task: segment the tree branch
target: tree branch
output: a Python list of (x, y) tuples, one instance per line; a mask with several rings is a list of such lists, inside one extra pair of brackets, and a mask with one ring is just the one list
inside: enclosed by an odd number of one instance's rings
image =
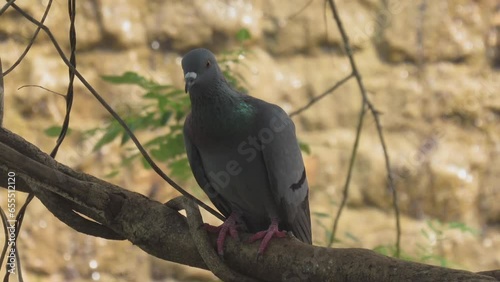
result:
[[(0, 127), (0, 185), (6, 186), (7, 172), (15, 172), (18, 191), (32, 192), (38, 197), (44, 197), (53, 193), (71, 202), (74, 209), (91, 218), (101, 226), (105, 227), (136, 245), (148, 253), (162, 259), (204, 269), (209, 268), (200, 255), (192, 236), (186, 218), (174, 209), (144, 196), (98, 179), (90, 175), (75, 171), (59, 163), (22, 138)], [(390, 258), (365, 249), (334, 249), (311, 246), (292, 238), (284, 238), (273, 242), (264, 256), (256, 259), (257, 243), (245, 244), (228, 239), (225, 250), (225, 262), (231, 269), (249, 277), (265, 281), (275, 281), (293, 279), (304, 281), (326, 281), (334, 279), (338, 281), (397, 281), (401, 280), (436, 281), (452, 281), (478, 279), (495, 282), (494, 278), (465, 271), (448, 269)], [(210, 235), (211, 248), (215, 249), (215, 236)], [(56, 205), (49, 208), (54, 212)], [(243, 240), (249, 237), (243, 233)], [(78, 226), (69, 225), (74, 229)]]
[(351, 78), (355, 75), (351, 73), (339, 81), (337, 83), (321, 94), (317, 96), (312, 98), (307, 104), (300, 108), (290, 113), (289, 116), (292, 117), (301, 113), (306, 110), (314, 104), (328, 95), (334, 91), (339, 87), (341, 86)]

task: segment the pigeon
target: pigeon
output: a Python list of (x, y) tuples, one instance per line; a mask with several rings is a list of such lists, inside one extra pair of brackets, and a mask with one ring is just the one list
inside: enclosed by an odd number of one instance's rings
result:
[(226, 218), (223, 224), (217, 227), (206, 225), (208, 231), (218, 232), (217, 249), (218, 254), (223, 256), (223, 246), (228, 234), (237, 240), (239, 230), (255, 234), (248, 240), (252, 242), (262, 239), (257, 254), (262, 255), (273, 237), (286, 237), (286, 231), (291, 231), (295, 237), (307, 244), (312, 244), (311, 224), (308, 197), (309, 190), (303, 160), (296, 136), (294, 124), (287, 114), (278, 106), (239, 92), (232, 88), (225, 78), (212, 52), (206, 49), (200, 48), (189, 51), (182, 59), (182, 65), (185, 81), (185, 92), (189, 94), (192, 108), (185, 121), (183, 130), (187, 155), (192, 172), (198, 184), (208, 196), (214, 205)]

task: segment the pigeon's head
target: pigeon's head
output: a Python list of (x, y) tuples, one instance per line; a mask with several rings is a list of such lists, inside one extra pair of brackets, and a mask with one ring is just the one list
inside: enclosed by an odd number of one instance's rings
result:
[(200, 87), (205, 87), (210, 86), (214, 82), (221, 77), (223, 77), (218, 66), (216, 59), (213, 53), (206, 49), (200, 48), (192, 50), (185, 55), (182, 60), (182, 67), (184, 72), (185, 84), (185, 89), (186, 93), (196, 89)]

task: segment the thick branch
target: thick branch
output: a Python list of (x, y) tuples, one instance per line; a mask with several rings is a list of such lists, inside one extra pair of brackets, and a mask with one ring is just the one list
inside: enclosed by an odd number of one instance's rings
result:
[[(142, 195), (116, 186), (86, 174), (74, 171), (54, 160), (20, 137), (0, 127), (0, 186), (6, 186), (6, 179), (8, 171), (16, 173), (16, 186), (19, 191), (31, 191), (38, 195), (44, 190), (44, 195), (56, 194), (72, 202), (75, 208), (122, 237), (127, 239), (150, 254), (163, 259), (200, 268), (207, 268), (194, 243), (185, 217), (170, 207), (149, 199)], [(225, 262), (233, 269), (245, 275), (264, 281), (274, 281), (296, 279), (303, 281), (457, 281), (473, 280), (496, 281), (494, 278), (459, 270), (455, 270), (404, 261), (380, 255), (369, 250), (361, 249), (335, 249), (316, 247), (304, 244), (292, 237), (273, 241), (265, 255), (256, 260), (257, 243), (243, 244), (230, 239), (227, 243), (225, 253)], [(210, 237), (212, 245), (215, 246), (215, 237)]]

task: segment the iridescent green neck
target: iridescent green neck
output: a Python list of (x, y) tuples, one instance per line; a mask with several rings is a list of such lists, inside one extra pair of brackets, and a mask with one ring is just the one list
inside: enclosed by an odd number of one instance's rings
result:
[(254, 111), (253, 107), (246, 102), (243, 95), (232, 89), (225, 83), (216, 84), (210, 89), (204, 89), (203, 93), (190, 93), (192, 105), (192, 118), (194, 123), (201, 129), (205, 131), (216, 132), (228, 131), (233, 132), (243, 128), (251, 122)]
[(242, 98), (236, 106), (235, 109), (237, 115), (244, 118), (248, 117), (252, 115), (254, 111), (254, 108), (243, 100)]

